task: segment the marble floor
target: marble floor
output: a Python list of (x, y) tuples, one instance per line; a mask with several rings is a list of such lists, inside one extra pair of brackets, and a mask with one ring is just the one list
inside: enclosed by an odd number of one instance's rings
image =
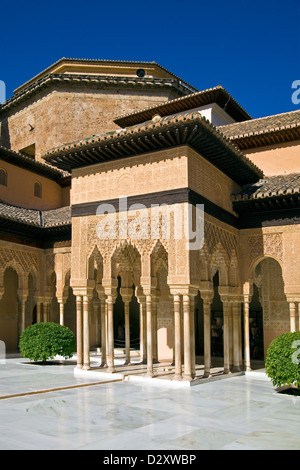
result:
[(263, 372), (253, 372), (248, 375), (228, 377), (224, 380), (202, 383), (189, 388), (171, 390), (164, 387), (150, 387), (145, 383), (122, 381), (112, 382), (101, 378), (101, 383), (95, 384), (95, 380), (74, 377), (74, 364), (72, 360), (47, 366), (38, 366), (18, 357), (5, 360), (5, 364), (0, 364), (0, 449), (69, 450), (168, 450), (172, 451), (213, 450), (260, 450), (300, 450), (300, 398), (278, 394)]

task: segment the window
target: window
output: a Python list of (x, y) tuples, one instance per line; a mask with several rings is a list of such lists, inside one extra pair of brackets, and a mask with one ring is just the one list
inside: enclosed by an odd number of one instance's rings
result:
[(5, 169), (0, 169), (0, 185), (5, 186), (7, 186), (7, 173)]
[(42, 198), (42, 186), (40, 182), (36, 182), (34, 185), (34, 196), (37, 197)]

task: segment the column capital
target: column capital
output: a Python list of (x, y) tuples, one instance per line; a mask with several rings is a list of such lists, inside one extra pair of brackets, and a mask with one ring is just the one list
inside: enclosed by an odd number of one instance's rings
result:
[(286, 294), (286, 296), (287, 302), (292, 303), (299, 303), (300, 301), (300, 294)]
[(214, 291), (208, 290), (200, 290), (200, 295), (203, 301), (203, 302), (211, 304), (213, 300), (214, 296)]
[(73, 293), (76, 297), (79, 296), (83, 297), (85, 296), (91, 298), (92, 298), (93, 294), (93, 289), (92, 287), (88, 287), (84, 286), (86, 287), (74, 287), (73, 289)]
[(187, 285), (169, 285), (169, 287), (171, 295), (176, 296), (176, 295), (183, 296), (195, 297), (198, 293), (198, 289), (196, 287)]

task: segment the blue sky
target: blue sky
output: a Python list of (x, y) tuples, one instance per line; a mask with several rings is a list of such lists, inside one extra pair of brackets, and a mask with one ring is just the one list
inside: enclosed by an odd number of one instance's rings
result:
[(0, 10), (2, 43), (1, 44), (0, 79), (6, 83), (6, 97), (11, 97), (14, 89), (62, 57), (75, 58), (151, 61), (157, 62), (200, 90), (222, 84), (253, 117), (258, 117), (300, 109), (300, 105), (292, 104), (292, 82), (300, 79), (300, 0), (251, 0), (203, 1), (153, 0), (146, 2), (133, 0), (95, 1), (62, 0), (17, 2), (1, 2)]

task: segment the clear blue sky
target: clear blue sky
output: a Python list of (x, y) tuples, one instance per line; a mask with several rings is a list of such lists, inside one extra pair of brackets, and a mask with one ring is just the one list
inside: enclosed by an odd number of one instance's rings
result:
[(220, 84), (224, 86), (233, 96), (253, 117), (257, 117), (300, 109), (300, 105), (293, 104), (291, 98), (292, 92), (291, 85), (294, 80), (300, 80), (300, 0), (218, 0), (204, 1), (152, 0), (147, 2), (142, 0), (112, 1), (71, 0), (31, 1), (0, 2), (1, 53), (0, 77), (6, 84), (8, 98), (12, 95), (14, 89), (62, 57), (75, 58), (155, 61), (199, 89), (209, 88)]

